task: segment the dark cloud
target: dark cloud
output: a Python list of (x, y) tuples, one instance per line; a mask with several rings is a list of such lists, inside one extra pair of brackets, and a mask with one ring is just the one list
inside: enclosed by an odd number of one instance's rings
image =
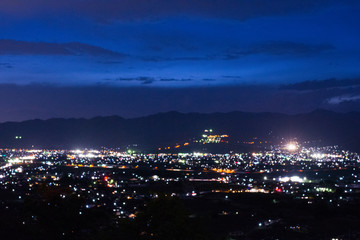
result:
[(81, 43), (74, 42), (70, 43), (58, 43), (36, 42), (31, 42), (19, 41), (4, 39), (0, 39), (0, 55), (58, 55), (81, 56), (85, 55), (90, 56), (96, 56), (119, 57), (123, 57), (124, 55), (116, 52), (99, 47)]
[(243, 77), (239, 76), (232, 76), (226, 75), (221, 77), (224, 77), (222, 78), (233, 79), (240, 79)]
[(329, 44), (310, 44), (293, 42), (283, 41), (275, 41), (271, 42), (267, 42), (258, 44), (253, 46), (249, 51), (245, 52), (246, 55), (255, 54), (261, 54), (282, 55), (300, 55), (315, 54), (326, 51), (335, 49), (333, 48), (335, 47)]
[(152, 83), (155, 79), (151, 77), (145, 77), (141, 76), (143, 77), (139, 77), (135, 80), (143, 82), (143, 84), (147, 84)]
[(300, 90), (298, 91), (313, 90), (323, 89), (338, 88), (347, 87), (360, 86), (360, 78), (350, 79), (339, 79), (331, 78), (333, 79), (320, 80), (306, 81), (293, 84), (290, 84), (281, 86), (281, 89)]
[(103, 80), (107, 81), (118, 82), (118, 81), (123, 82), (123, 81), (127, 82), (138, 81), (142, 83), (140, 84), (152, 84), (152, 83), (157, 81), (162, 82), (186, 82), (193, 81), (193, 79), (185, 78), (158, 78), (142, 76), (138, 76), (140, 77), (121, 77), (113, 79), (107, 78)]
[(1, 63), (0, 61), (0, 68), (9, 68), (7, 69), (12, 68), (13, 68), (12, 64), (8, 63)]
[(113, 79), (104, 79), (107, 81), (137, 81), (141, 82), (143, 84), (150, 84), (154, 82), (155, 80), (156, 79), (152, 77), (140, 76), (138, 77), (133, 78), (131, 77), (121, 77)]
[(192, 79), (185, 79), (187, 78), (182, 79), (170, 78), (161, 78), (160, 81), (167, 82), (185, 82), (192, 81)]
[(309, 44), (297, 42), (281, 41), (272, 41), (270, 42), (264, 42), (255, 44), (245, 49), (234, 48), (232, 49), (228, 49), (226, 54), (223, 57), (224, 59), (231, 60), (240, 58), (245, 56), (257, 54), (276, 55), (291, 55), (300, 56), (317, 54), (326, 51), (335, 49), (333, 45), (327, 44)]
[(142, 84), (152, 84), (153, 82), (153, 80), (146, 80), (142, 81)]
[[(245, 47), (239, 47), (231, 48), (219, 53), (215, 54), (209, 54), (202, 56), (175, 57), (160, 57), (156, 56), (148, 57), (142, 57), (141, 59), (145, 61), (153, 62), (174, 61), (200, 61), (223, 60), (233, 60), (243, 58), (252, 55), (257, 55), (261, 54), (278, 56), (289, 55), (298, 57), (301, 56), (315, 55), (323, 52), (335, 49), (333, 45), (327, 44), (309, 44), (296, 42), (282, 41), (273, 41), (269, 42), (263, 42), (255, 44)], [(231, 78), (232, 76), (228, 76), (226, 77)]]
[[(34, 0), (30, 1), (26, 0), (2, 0), (0, 3), (0, 13), (21, 17), (32, 16), (42, 14), (57, 14), (62, 13), (87, 16), (95, 19), (99, 21), (126, 20), (131, 20), (164, 17), (174, 15), (191, 15), (218, 18), (223, 18), (243, 20), (256, 17), (270, 16), (312, 11), (339, 2), (335, 0), (274, 0), (270, 1), (266, 0), (200, 0), (195, 1), (189, 0), (155, 0), (151, 1), (145, 0), (109, 0), (105, 1), (91, 0), (80, 0), (76, 1), (70, 0)], [(353, 3), (353, 0), (343, 0), (341, 4)]]

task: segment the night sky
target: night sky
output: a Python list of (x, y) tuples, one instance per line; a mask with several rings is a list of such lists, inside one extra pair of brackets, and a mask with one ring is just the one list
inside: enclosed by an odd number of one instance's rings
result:
[(0, 0), (0, 122), (25, 120), (37, 118), (46, 119), (54, 117), (85, 117), (119, 115), (127, 118), (136, 117), (172, 110), (183, 112), (227, 112), (232, 111), (302, 113), (321, 108), (343, 112), (360, 111), (360, 1), (348, 0), (177, 0)]

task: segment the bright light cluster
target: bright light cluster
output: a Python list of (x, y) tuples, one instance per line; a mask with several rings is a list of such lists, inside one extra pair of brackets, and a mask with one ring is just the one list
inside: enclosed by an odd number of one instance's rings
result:
[(305, 181), (307, 179), (305, 178), (301, 178), (298, 176), (293, 176), (291, 177), (280, 177), (279, 180), (281, 182), (299, 182), (301, 183)]
[(286, 149), (290, 151), (296, 151), (298, 149), (297, 145), (293, 143), (290, 143), (286, 145)]

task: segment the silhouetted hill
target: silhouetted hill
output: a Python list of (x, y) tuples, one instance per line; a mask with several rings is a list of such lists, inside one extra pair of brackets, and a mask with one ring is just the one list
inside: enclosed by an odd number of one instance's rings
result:
[[(317, 110), (306, 114), (290, 115), (274, 113), (248, 113), (244, 112), (214, 113), (210, 114), (169, 112), (139, 118), (127, 119), (115, 116), (107, 117), (98, 117), (90, 119), (65, 119), (33, 120), (21, 122), (9, 122), (0, 124), (0, 148), (12, 147), (61, 148), (71, 149), (79, 147), (117, 147), (132, 144), (138, 144), (146, 149), (151, 149), (158, 146), (172, 145), (178, 142), (183, 142), (195, 137), (201, 136), (203, 130), (211, 128), (216, 130), (216, 132), (229, 134), (233, 141), (248, 139), (255, 137), (266, 139), (297, 138), (301, 140), (321, 140), (321, 144), (336, 144), (354, 150), (360, 150), (360, 112), (339, 113), (323, 110)], [(21, 135), (21, 139), (15, 137)]]

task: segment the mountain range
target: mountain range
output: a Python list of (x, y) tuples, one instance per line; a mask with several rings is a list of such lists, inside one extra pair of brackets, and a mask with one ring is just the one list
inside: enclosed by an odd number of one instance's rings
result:
[(274, 113), (258, 113), (240, 112), (218, 113), (185, 113), (173, 112), (161, 113), (144, 117), (129, 119), (125, 119), (119, 116), (99, 117), (88, 119), (63, 119), (59, 118), (46, 120), (31, 120), (20, 122), (6, 122), (0, 124), (0, 148), (57, 148), (67, 149), (82, 148), (119, 147), (134, 146), (151, 151), (161, 146), (172, 146), (201, 138), (205, 129), (213, 129), (215, 133), (228, 134), (231, 143), (240, 143), (254, 139), (262, 139), (266, 141), (278, 142), (282, 139), (297, 139), (301, 141), (315, 141), (322, 145), (338, 145), (350, 150), (360, 151), (360, 112), (338, 113), (321, 109), (309, 113), (293, 115)]

